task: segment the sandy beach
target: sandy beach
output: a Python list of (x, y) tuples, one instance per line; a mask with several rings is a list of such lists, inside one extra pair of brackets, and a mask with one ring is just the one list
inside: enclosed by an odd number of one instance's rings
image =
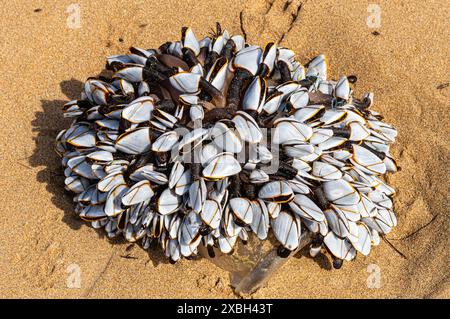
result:
[[(354, 87), (357, 97), (370, 90), (375, 93), (375, 110), (385, 115), (385, 121), (395, 126), (400, 134), (392, 150), (402, 170), (388, 177), (388, 182), (398, 190), (394, 203), (399, 225), (387, 237), (404, 257), (383, 241), (368, 257), (359, 256), (339, 270), (334, 270), (326, 258), (312, 259), (301, 254), (292, 258), (264, 287), (248, 298), (450, 298), (449, 248), (450, 76), (450, 27), (450, 5), (446, 0), (422, 1), (292, 0), (211, 1), (115, 1), (77, 1), (73, 8), (74, 1), (29, 1), (19, 0), (0, 3), (1, 48), (0, 189), (3, 195), (0, 225), (0, 298), (237, 298), (230, 286), (229, 274), (206, 260), (183, 260), (172, 266), (159, 251), (147, 252), (122, 240), (111, 240), (79, 219), (74, 211), (71, 196), (64, 192), (64, 181), (58, 156), (54, 151), (54, 140), (58, 132), (71, 123), (62, 117), (61, 106), (69, 100), (78, 98), (84, 81), (102, 71), (107, 56), (126, 53), (130, 46), (149, 48), (157, 47), (165, 41), (179, 39), (181, 26), (191, 26), (199, 38), (207, 34), (217, 21), (232, 34), (245, 32), (248, 42), (263, 46), (269, 41), (277, 41), (297, 52), (299, 60), (304, 63), (322, 52), (328, 56), (330, 77), (335, 79), (342, 75), (357, 74), (358, 80)], [(379, 267), (382, 282), (379, 288), (367, 288), (370, 267)], [(381, 9), (381, 19), (376, 27), (368, 21), (368, 5), (374, 3)], [(75, 266), (81, 271), (80, 288), (69, 288), (66, 283)], [(80, 21), (70, 18), (76, 8), (80, 8)]]

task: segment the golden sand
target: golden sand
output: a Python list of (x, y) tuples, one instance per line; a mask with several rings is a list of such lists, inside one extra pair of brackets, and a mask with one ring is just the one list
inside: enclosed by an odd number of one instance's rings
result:
[[(73, 211), (71, 199), (64, 191), (59, 159), (53, 150), (54, 137), (71, 122), (62, 118), (61, 106), (65, 101), (79, 97), (83, 80), (102, 71), (106, 56), (126, 52), (130, 45), (148, 48), (179, 38), (181, 26), (192, 26), (198, 37), (205, 35), (218, 21), (233, 34), (245, 30), (249, 42), (263, 45), (268, 41), (282, 39), (281, 45), (292, 48), (303, 62), (322, 52), (329, 57), (331, 77), (354, 74), (360, 78), (354, 88), (358, 96), (369, 90), (375, 93), (375, 109), (399, 130), (399, 138), (392, 151), (403, 169), (388, 180), (398, 190), (394, 202), (400, 225), (386, 237), (407, 257), (402, 257), (383, 241), (368, 257), (359, 257), (339, 270), (333, 270), (326, 258), (293, 257), (254, 297), (279, 298), (355, 297), (360, 298), (391, 297), (450, 297), (449, 280), (449, 144), (449, 100), (450, 94), (449, 35), (450, 8), (447, 1), (361, 1), (305, 0), (298, 11), (299, 1), (293, 0), (287, 7), (284, 0), (215, 1), (194, 0), (172, 1), (107, 1), (79, 1), (81, 12), (81, 28), (68, 29), (66, 9), (73, 1), (22, 1), (0, 4), (1, 48), (0, 189), (3, 196), (0, 226), (0, 297), (55, 297), (196, 298), (236, 297), (229, 286), (229, 275), (206, 260), (192, 261), (184, 260), (172, 266), (159, 252), (148, 253), (121, 240), (112, 241), (79, 220)], [(375, 2), (381, 7), (381, 24), (376, 30), (367, 26), (368, 4)], [(381, 271), (381, 288), (369, 289), (367, 267), (376, 264)], [(74, 264), (78, 265), (81, 272), (81, 288), (67, 288), (67, 279)]]

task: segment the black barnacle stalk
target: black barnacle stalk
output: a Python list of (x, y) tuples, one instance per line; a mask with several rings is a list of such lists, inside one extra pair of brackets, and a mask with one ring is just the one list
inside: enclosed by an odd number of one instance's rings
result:
[(231, 195), (233, 195), (235, 197), (241, 197), (243, 194), (242, 186), (242, 182), (240, 177), (239, 175), (235, 175), (230, 178), (230, 189)]
[(171, 114), (176, 111), (177, 106), (172, 99), (165, 99), (158, 101), (156, 105), (157, 108)]
[(290, 180), (295, 178), (295, 177), (298, 173), (297, 169), (296, 169), (290, 165), (286, 162), (285, 161), (281, 161), (279, 164), (278, 171), (277, 169), (276, 176), (286, 178), (284, 179)]
[(234, 41), (230, 38), (231, 39), (228, 39), (222, 51), (222, 57), (223, 57), (230, 61), (232, 58), (234, 54), (236, 49), (236, 45)]
[(187, 48), (183, 48), (182, 51), (184, 60), (190, 68), (198, 64), (199, 62), (195, 54), (191, 49)]
[(213, 247), (208, 245), (207, 248), (208, 254), (210, 258), (215, 258), (216, 255), (215, 254)]
[[(168, 173), (167, 168), (169, 158), (169, 154), (166, 152), (157, 152), (154, 154), (156, 163), (159, 168), (165, 168), (162, 170), (166, 173)], [(161, 170), (162, 169), (158, 170), (161, 171)]]
[(328, 208), (329, 204), (328, 200), (327, 200), (324, 192), (322, 188), (320, 186), (315, 188), (313, 194), (312, 194), (316, 200), (316, 202), (321, 209), (324, 210)]
[(205, 236), (211, 233), (212, 231), (211, 227), (210, 227), (207, 225), (202, 225), (199, 231), (199, 233), (200, 235)]
[[(220, 56), (220, 53), (216, 52), (216, 51), (212, 49), (210, 50), (209, 50), (205, 60), (204, 67), (205, 73), (209, 72), (209, 71), (216, 61)], [(216, 41), (222, 41), (222, 29), (219, 23), (216, 24), (216, 29), (211, 32), (212, 39), (211, 48), (214, 48)]]
[(216, 61), (220, 56), (216, 51), (212, 50), (210, 50), (207, 55), (206, 60), (205, 58), (204, 68), (206, 72), (209, 72), (212, 67)]
[(322, 234), (318, 233), (312, 236), (311, 245), (312, 248), (320, 248), (323, 244), (324, 236)]
[[(189, 165), (191, 172), (192, 177), (194, 181), (196, 181), (200, 179), (202, 175), (201, 173), (202, 167), (200, 163), (192, 162), (194, 163), (190, 163)], [(194, 160), (196, 159), (191, 159)]]
[(226, 119), (230, 120), (234, 117), (234, 112), (229, 108), (213, 108), (205, 113), (205, 117), (204, 117), (203, 121), (205, 124), (209, 124), (214, 123), (222, 119)]
[(317, 91), (310, 94), (309, 93), (309, 97), (310, 99), (309, 104), (313, 105), (314, 104), (319, 104), (327, 106), (331, 106), (333, 102), (334, 98), (330, 95), (325, 94)]
[(349, 82), (349, 83), (354, 84), (356, 83), (358, 79), (356, 75), (350, 75), (348, 76), (347, 77), (347, 78)]
[(332, 261), (333, 268), (338, 269), (340, 269), (341, 268), (343, 264), (343, 260), (338, 258), (334, 256), (332, 256), (333, 262)]
[(211, 102), (217, 107), (224, 107), (226, 104), (226, 100), (223, 94), (223, 93), (213, 86), (207, 81), (202, 77), (200, 80), (199, 86), (201, 90), (207, 94), (212, 98)]
[[(170, 67), (161, 62), (161, 60), (156, 57), (158, 56), (152, 56), (147, 59), (145, 67), (148, 71), (150, 73), (161, 74), (165, 76), (165, 77), (169, 77), (177, 73), (177, 71), (175, 67)], [(160, 58), (166, 55), (159, 55), (159, 58)], [(156, 81), (151, 81), (149, 78), (150, 82), (158, 82)]]
[(238, 176), (242, 184), (242, 188), (243, 196), (251, 200), (253, 200), (257, 199), (257, 188), (256, 184), (252, 183), (248, 172), (248, 171), (243, 170), (245, 171), (241, 171), (241, 172)]
[(238, 110), (240, 105), (241, 100), (241, 96), (243, 89), (245, 86), (253, 76), (248, 70), (242, 69), (237, 69), (233, 78), (230, 85), (227, 95), (228, 108), (234, 111)]
[(144, 81), (160, 83), (167, 80), (168, 78), (168, 76), (166, 74), (159, 71), (155, 68), (151, 67), (147, 67), (149, 68), (144, 68), (143, 73), (143, 77)]
[(332, 129), (333, 131), (333, 135), (346, 138), (349, 138), (351, 134), (350, 130), (347, 128), (341, 128), (333, 127)]
[(292, 251), (282, 246), (279, 246), (277, 250), (277, 255), (281, 258), (287, 258), (291, 255)]
[(283, 83), (287, 82), (292, 80), (291, 75), (291, 73), (288, 64), (284, 61), (281, 60), (277, 62), (277, 66), (279, 70), (280, 74), (280, 82)]

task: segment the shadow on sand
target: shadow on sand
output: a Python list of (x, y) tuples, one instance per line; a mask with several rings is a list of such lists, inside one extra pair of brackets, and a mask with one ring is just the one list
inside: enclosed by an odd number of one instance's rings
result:
[[(32, 125), (33, 134), (35, 135), (34, 140), (36, 145), (33, 154), (28, 158), (29, 164), (33, 167), (43, 167), (37, 174), (36, 178), (38, 182), (46, 184), (46, 190), (52, 194), (52, 203), (64, 212), (62, 221), (72, 229), (76, 230), (87, 224), (80, 219), (74, 210), (73, 195), (64, 189), (64, 176), (60, 158), (55, 151), (55, 140), (58, 133), (62, 130), (70, 126), (72, 119), (64, 118), (62, 112), (62, 106), (70, 100), (79, 99), (83, 84), (81, 81), (74, 79), (60, 82), (61, 90), (67, 98), (67, 100), (41, 100), (42, 111), (36, 112)], [(161, 263), (169, 262), (162, 252), (160, 248), (150, 248), (149, 255), (154, 267)], [(100, 229), (96, 231), (100, 238), (107, 239), (113, 244), (126, 244), (127, 242), (121, 235), (114, 239), (108, 239), (104, 230)], [(128, 251), (130, 246), (125, 250)]]

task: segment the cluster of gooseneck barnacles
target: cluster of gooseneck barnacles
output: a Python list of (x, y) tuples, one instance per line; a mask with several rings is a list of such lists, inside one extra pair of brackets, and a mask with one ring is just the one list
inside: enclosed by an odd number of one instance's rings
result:
[(279, 244), (279, 256), (286, 256), (297, 249), (302, 232), (311, 232), (310, 254), (315, 257), (321, 250), (330, 252), (335, 267), (339, 268), (344, 260), (353, 260), (358, 252), (365, 256), (396, 224), (392, 201), (394, 189), (385, 183), (383, 176), (398, 169), (388, 149), (397, 136), (396, 130), (382, 121), (382, 116), (370, 109), (373, 103), (373, 93), (366, 94), (360, 99), (353, 97), (350, 85), (356, 81), (356, 76), (342, 77), (336, 81), (327, 79), (327, 62), (323, 55), (317, 56), (304, 66), (296, 60), (293, 51), (270, 42), (265, 48), (248, 44), (240, 34), (232, 36), (218, 26), (215, 34), (198, 41), (190, 28), (183, 28), (181, 41), (168, 42), (156, 49), (130, 48), (131, 54), (111, 56), (107, 61), (107, 69), (113, 71), (111, 77), (88, 78), (80, 98), (64, 105), (64, 115), (73, 119), (72, 125), (57, 136), (57, 151), (62, 157), (66, 189), (75, 193), (76, 211), (82, 219), (91, 222), (94, 228), (104, 228), (110, 238), (121, 234), (130, 242), (140, 241), (146, 250), (152, 243), (159, 244), (171, 262), (197, 254), (199, 245), (204, 245), (212, 255), (214, 246), (224, 253), (231, 253), (238, 240), (246, 241), (251, 233), (264, 241), (271, 231)]

